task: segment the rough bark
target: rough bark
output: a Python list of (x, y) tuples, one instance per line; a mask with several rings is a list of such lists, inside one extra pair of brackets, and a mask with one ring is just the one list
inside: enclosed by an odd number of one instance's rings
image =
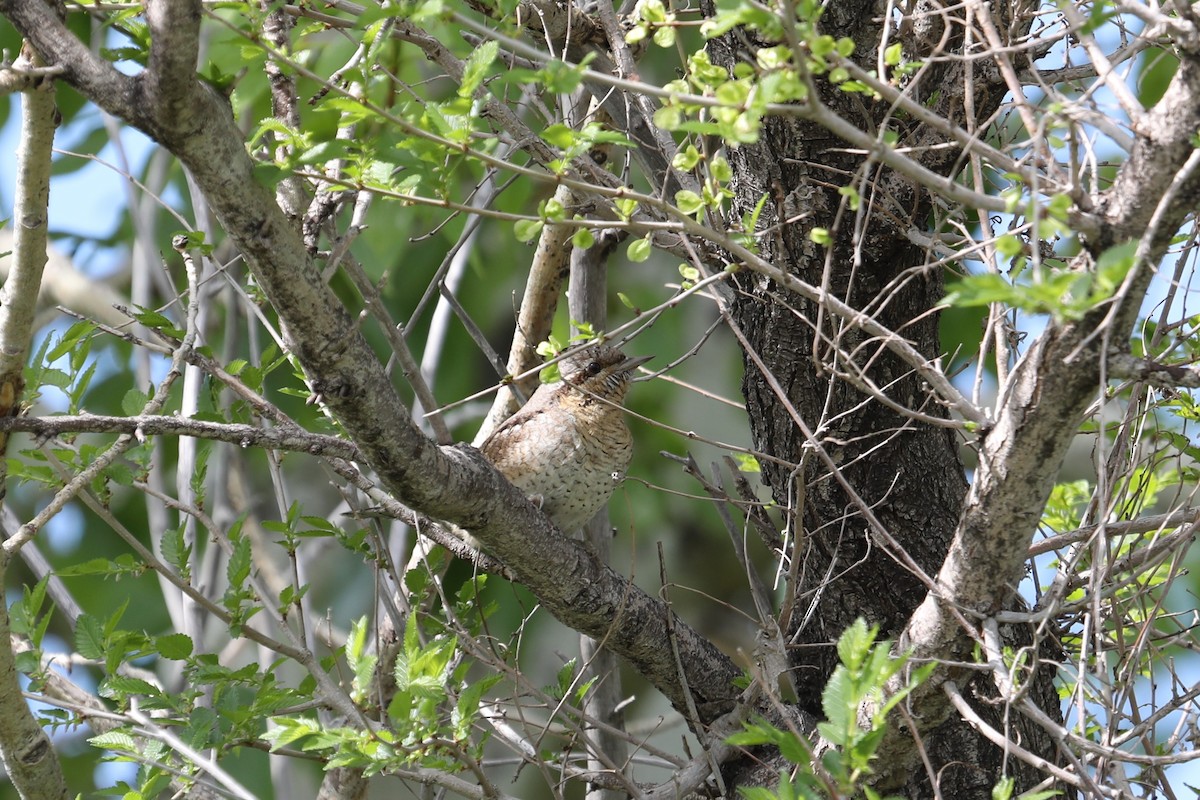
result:
[[(786, 631), (801, 708), (820, 716), (820, 693), (838, 660), (833, 643), (858, 616), (880, 626), (883, 637), (897, 638), (943, 562), (957, 528), (967, 489), (957, 432), (921, 423), (878, 401), (838, 375), (848, 358), (898, 405), (936, 418), (946, 414), (920, 378), (883, 345), (760, 275), (740, 274), (733, 316), (767, 370), (747, 358), (743, 388), (756, 447), (799, 470), (764, 462), (764, 476), (777, 502), (794, 512), (797, 537), (792, 557), (802, 561), (794, 614)], [(942, 355), (934, 306), (944, 295), (941, 267), (925, 267), (929, 255), (905, 236), (929, 225), (932, 195), (911, 181), (884, 168), (865, 167), (861, 154), (816, 122), (793, 118), (768, 119), (760, 140), (729, 153), (743, 210), (769, 196), (767, 226), (783, 223), (778, 234), (763, 241), (764, 256), (777, 267), (865, 312), (909, 341), (931, 361)], [(933, 797), (933, 783), (945, 797), (988, 799), (1004, 764), (1023, 791), (1045, 776), (1013, 761), (961, 719), (953, 718), (920, 733), (933, 774), (916, 762), (902, 769), (908, 784), (887, 787), (908, 797)], [(859, 52), (874, 60), (881, 33), (871, 3), (832, 4), (822, 22), (825, 33), (853, 38)], [(962, 122), (963, 67), (950, 62), (934, 69), (914, 91), (915, 98), (935, 97), (940, 115)], [(828, 89), (820, 99), (839, 116), (870, 132), (886, 124), (893, 110), (886, 104)], [(906, 52), (951, 51), (957, 43), (936, 26), (907, 32)], [(987, 119), (1004, 96), (1004, 88), (976, 76), (976, 118)], [(1054, 761), (1055, 745), (1041, 729), (1017, 719), (1018, 734), (1030, 749)], [(903, 144), (920, 147), (946, 141), (942, 131), (912, 124), (903, 131)], [(922, 165), (946, 175), (956, 166), (960, 151), (952, 147), (929, 151)], [(1037, 684), (1038, 703), (1053, 717), (1060, 715), (1049, 669), (1043, 671)], [(848, 208), (837, 188), (859, 185), (866, 177), (861, 216)], [(740, 58), (732, 36), (713, 44), (714, 59), (728, 66)], [(981, 699), (973, 705), (984, 718), (1003, 730), (1003, 711)], [(995, 696), (987, 681), (963, 677), (968, 695)], [(808, 238), (813, 227), (829, 228), (835, 236), (828, 251)], [(813, 446), (825, 449), (841, 474), (839, 482), (824, 461), (810, 456)], [(788, 413), (789, 402), (816, 434), (811, 442)], [(768, 769), (739, 776), (751, 784), (771, 780)], [(898, 548), (877, 534), (877, 525), (888, 531)], [(767, 375), (787, 391), (784, 403)], [(1026, 644), (1031, 637), (1014, 632), (1016, 641)]]

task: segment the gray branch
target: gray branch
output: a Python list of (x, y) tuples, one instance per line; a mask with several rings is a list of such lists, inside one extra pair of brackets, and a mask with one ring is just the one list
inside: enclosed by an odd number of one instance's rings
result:
[(126, 417), (84, 414), (71, 416), (19, 417), (0, 419), (0, 431), (23, 431), (44, 439), (71, 433), (124, 433), (138, 436), (149, 435), (185, 436), (230, 443), (244, 448), (253, 447), (297, 452), (353, 460), (360, 456), (352, 442), (332, 436), (286, 427), (267, 429), (245, 424), (217, 423), (175, 416), (139, 415)]

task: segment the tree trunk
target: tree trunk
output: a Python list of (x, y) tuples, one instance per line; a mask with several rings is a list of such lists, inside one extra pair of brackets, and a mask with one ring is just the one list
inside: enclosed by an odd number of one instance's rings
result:
[[(800, 560), (791, 617), (784, 621), (800, 706), (820, 718), (822, 690), (837, 663), (836, 639), (859, 616), (880, 627), (882, 637), (895, 639), (926, 592), (949, 548), (968, 486), (956, 431), (915, 420), (896, 406), (941, 419), (947, 414), (918, 376), (878, 340), (759, 275), (739, 273), (733, 315), (748, 344), (743, 388), (756, 448), (779, 461), (763, 460), (763, 476), (777, 502), (791, 515), (792, 558)], [(933, 224), (929, 193), (870, 160), (814, 122), (778, 116), (765, 119), (760, 140), (728, 152), (742, 214), (768, 196), (759, 229), (775, 227), (775, 235), (761, 238), (762, 254), (777, 266), (871, 316), (903, 336), (931, 361), (942, 356), (935, 305), (944, 295), (942, 265), (908, 236)], [(907, 787), (889, 787), (909, 797), (989, 798), (999, 776), (1015, 777), (1019, 793), (1045, 776), (1010, 758), (957, 716), (920, 734), (927, 764), (913, 763)], [(873, 69), (880, 35), (871, 4), (830, 4), (822, 32), (855, 40), (863, 69)], [(826, 86), (821, 101), (865, 132), (896, 124), (888, 104)], [(1016, 741), (1050, 761), (1056, 761), (1055, 745), (1041, 729), (978, 699), (975, 709), (998, 730), (1017, 724)], [(952, 62), (925, 75), (915, 94), (962, 107), (962, 73)], [(710, 44), (711, 59), (728, 67), (746, 57), (747, 37), (737, 32)], [(1005, 94), (1001, 85), (988, 85), (976, 75), (975, 118), (988, 120)], [(1041, 707), (1055, 720), (1062, 718), (1050, 669), (1043, 669), (1033, 689)], [(731, 769), (735, 782), (773, 785), (779, 772), (740, 764)], [(938, 134), (911, 123), (900, 131), (900, 146), (925, 146), (941, 142)], [(956, 147), (933, 150), (925, 165), (945, 174), (959, 167)], [(939, 30), (908, 31), (905, 52), (919, 53), (922, 41), (939, 41)], [(968, 696), (993, 696), (988, 677), (972, 683), (970, 674), (957, 677)], [(862, 197), (857, 211), (838, 190), (850, 186)], [(828, 248), (809, 238), (815, 227), (831, 232)], [(888, 405), (864, 389), (863, 375), (895, 405)], [(1013, 631), (1014, 642), (1030, 642), (1030, 634)], [(790, 405), (808, 430), (796, 425)]]

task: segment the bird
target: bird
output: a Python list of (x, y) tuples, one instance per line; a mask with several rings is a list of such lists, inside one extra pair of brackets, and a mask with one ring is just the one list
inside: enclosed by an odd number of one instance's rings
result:
[(629, 357), (613, 346), (576, 345), (559, 364), (560, 381), (542, 384), (519, 411), (506, 420), (479, 446), (483, 454), (507, 480), (529, 496), (559, 529), (571, 535), (589, 521), (607, 502), (618, 484), (623, 480), (632, 456), (633, 439), (625, 419), (623, 404), (635, 369), (653, 357)]

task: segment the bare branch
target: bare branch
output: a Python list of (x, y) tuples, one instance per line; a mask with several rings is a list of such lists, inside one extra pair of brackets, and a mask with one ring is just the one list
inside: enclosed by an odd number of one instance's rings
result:
[(140, 415), (125, 417), (99, 415), (63, 416), (33, 417), (28, 416), (0, 419), (0, 430), (29, 432), (40, 438), (58, 437), (68, 433), (121, 433), (139, 437), (159, 435), (184, 436), (227, 442), (242, 447), (260, 447), (354, 460), (359, 456), (357, 448), (347, 440), (327, 435), (311, 433), (295, 427), (263, 428), (244, 424), (211, 422), (174, 416)]

